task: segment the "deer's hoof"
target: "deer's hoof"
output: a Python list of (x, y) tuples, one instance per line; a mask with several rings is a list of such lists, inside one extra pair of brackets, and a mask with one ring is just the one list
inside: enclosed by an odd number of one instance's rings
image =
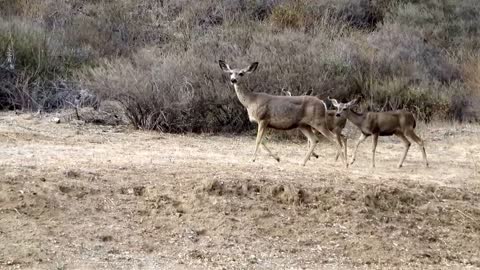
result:
[(280, 158), (278, 157), (276, 158), (275, 158), (277, 162), (280, 162)]
[(404, 165), (401, 164), (397, 165), (397, 168), (402, 168), (402, 166)]

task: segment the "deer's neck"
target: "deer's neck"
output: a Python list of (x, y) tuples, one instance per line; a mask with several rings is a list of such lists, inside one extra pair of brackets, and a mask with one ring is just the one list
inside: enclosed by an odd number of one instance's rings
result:
[(349, 109), (347, 112), (347, 119), (355, 125), (361, 129), (363, 123), (366, 117), (366, 114), (364, 113), (357, 113)]
[(249, 107), (252, 100), (252, 92), (251, 92), (243, 87), (238, 85), (239, 84), (234, 84), (234, 88), (238, 98), (242, 105), (247, 108)]

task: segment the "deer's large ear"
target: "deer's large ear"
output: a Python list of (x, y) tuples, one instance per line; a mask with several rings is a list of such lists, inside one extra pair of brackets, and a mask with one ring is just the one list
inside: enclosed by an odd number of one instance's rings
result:
[(350, 107), (354, 105), (358, 102), (358, 100), (360, 99), (356, 98), (355, 99), (347, 103), (347, 107)]
[(228, 64), (226, 64), (224, 60), (219, 60), (218, 63), (219, 61), (219, 65), (221, 69), (225, 72), (230, 72), (231, 70)]
[(328, 99), (332, 102), (333, 106), (338, 107), (339, 105), (338, 101), (335, 99), (331, 99), (329, 96)]
[(255, 62), (251, 64), (245, 71), (245, 72), (249, 73), (253, 72), (257, 69), (258, 65), (258, 62)]

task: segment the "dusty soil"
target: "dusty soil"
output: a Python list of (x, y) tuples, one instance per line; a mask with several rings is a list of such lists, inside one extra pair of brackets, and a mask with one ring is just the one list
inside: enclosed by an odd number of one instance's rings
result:
[[(347, 170), (333, 158), (336, 149), (326, 142), (316, 148), (321, 158), (312, 160), (304, 167), (298, 165), (306, 151), (306, 141), (270, 140), (269, 145), (282, 159), (279, 164), (262, 152), (255, 163), (250, 162), (254, 140), (252, 136), (173, 135), (131, 130), (124, 126), (117, 127), (97, 126), (80, 123), (52, 123), (49, 116), (39, 117), (1, 113), (0, 122), (0, 269), (355, 269), (415, 268), (430, 269), (480, 268), (480, 125), (439, 124), (419, 126), (419, 133), (426, 141), (431, 168), (423, 168), (419, 148), (413, 144), (402, 169), (394, 168), (404, 147), (396, 138), (380, 138), (377, 150), (377, 168), (370, 169), (371, 141), (367, 141), (360, 147), (357, 162)], [(357, 136), (351, 128), (348, 132), (350, 139)]]

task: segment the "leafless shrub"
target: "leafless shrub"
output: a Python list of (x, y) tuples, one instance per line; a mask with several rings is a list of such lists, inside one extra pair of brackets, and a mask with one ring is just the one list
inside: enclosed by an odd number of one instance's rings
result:
[(349, 68), (343, 57), (335, 53), (335, 42), (327, 41), (321, 35), (313, 39), (302, 33), (287, 32), (276, 35), (265, 35), (261, 29), (252, 29), (236, 28), (229, 31), (219, 29), (192, 44), (191, 49), (184, 53), (166, 54), (156, 48), (141, 50), (130, 59), (123, 59), (105, 62), (99, 67), (90, 70), (82, 75), (85, 85), (96, 92), (101, 98), (118, 100), (124, 105), (127, 115), (134, 125), (140, 128), (155, 129), (169, 132), (202, 131), (241, 131), (252, 126), (238, 101), (233, 90), (220, 70), (217, 63), (217, 59), (235, 59), (238, 66), (254, 59), (262, 63), (257, 75), (252, 75), (247, 87), (263, 92), (274, 93), (284, 86), (289, 86), (294, 94), (301, 94), (310, 89), (319, 87), (330, 78), (336, 78), (339, 82), (343, 81)]
[(237, 107), (233, 106), (233, 96), (223, 94), (225, 85), (222, 81), (215, 62), (205, 62), (190, 55), (162, 55), (161, 50), (151, 48), (142, 50), (136, 54), (132, 61), (122, 59), (111, 62), (106, 62), (97, 68), (89, 70), (87, 74), (83, 74), (83, 82), (103, 99), (110, 99), (117, 100), (124, 106), (127, 117), (137, 128), (154, 129), (169, 132), (231, 131), (240, 130), (245, 127), (239, 127)]
[(317, 9), (316, 13), (324, 14), (327, 10), (330, 16), (334, 18), (338, 21), (348, 25), (353, 28), (369, 30), (374, 30), (379, 23), (383, 22), (384, 12), (375, 1), (363, 0), (327, 0), (325, 1), (314, 1), (313, 7)]
[(480, 46), (480, 2), (475, 0), (453, 1), (446, 1), (427, 0), (423, 1), (401, 1), (407, 3), (401, 3), (393, 7), (390, 14), (389, 22), (408, 26), (424, 33), (427, 42), (444, 49), (460, 49), (477, 50)]
[(460, 79), (460, 74), (458, 68), (447, 59), (442, 51), (424, 42), (421, 34), (415, 31), (397, 24), (386, 24), (379, 31), (369, 34), (367, 41), (369, 46), (374, 49), (373, 67), (376, 68), (376, 73), (382, 77), (389, 76), (406, 76), (411, 77), (425, 75), (434, 80), (446, 83)]
[[(75, 83), (61, 78), (71, 72), (71, 68), (82, 63), (85, 59), (78, 58), (78, 55), (67, 46), (61, 36), (54, 33), (49, 33), (43, 28), (20, 19), (14, 19), (7, 21), (0, 19), (0, 57), (0, 61), (5, 56), (9, 63), (6, 67), (0, 68), (0, 108), (31, 110), (51, 110), (63, 107), (68, 101), (72, 101), (77, 92)], [(6, 48), (5, 52), (1, 48)]]
[[(258, 71), (249, 78), (247, 85), (251, 90), (279, 94), (283, 87), (293, 95), (300, 95), (311, 89), (320, 99), (332, 96), (344, 100), (360, 95), (372, 110), (407, 108), (416, 112), (418, 117), (427, 120), (434, 116), (461, 119), (470, 114), (475, 104), (475, 76), (477, 72), (473, 64), (463, 65), (463, 55), (479, 51), (480, 7), (476, 0), (467, 0), (452, 6), (449, 1), (377, 0), (294, 0), (218, 0), (138, 1), (130, 0), (108, 1), (43, 1), (7, 0), (0, 14), (0, 108), (45, 109), (65, 107), (98, 106), (100, 101), (113, 100), (120, 102), (131, 122), (137, 127), (172, 132), (236, 132), (253, 128), (229, 84), (217, 66), (218, 59), (224, 59), (238, 66), (254, 61), (261, 62)], [(8, 44), (14, 44), (15, 69), (5, 68), (3, 56), (7, 57)], [(79, 74), (80, 86), (75, 75)]]
[(478, 54), (468, 54), (461, 58), (462, 66), (462, 72), (465, 82), (464, 88), (465, 87), (468, 89), (465, 91), (455, 99), (452, 100), (453, 105), (457, 108), (455, 111), (455, 118), (459, 120), (480, 121), (480, 62)]

